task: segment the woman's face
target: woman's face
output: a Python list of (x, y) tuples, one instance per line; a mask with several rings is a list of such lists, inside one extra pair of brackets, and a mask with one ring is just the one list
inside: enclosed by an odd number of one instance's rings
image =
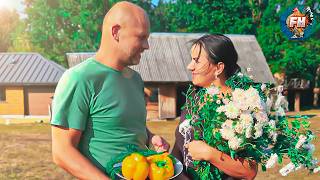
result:
[(209, 87), (216, 77), (217, 65), (214, 64), (210, 62), (209, 58), (206, 52), (203, 48), (200, 48), (200, 45), (193, 45), (191, 49), (191, 56), (192, 60), (186, 68), (192, 72), (192, 81), (194, 85), (202, 87)]

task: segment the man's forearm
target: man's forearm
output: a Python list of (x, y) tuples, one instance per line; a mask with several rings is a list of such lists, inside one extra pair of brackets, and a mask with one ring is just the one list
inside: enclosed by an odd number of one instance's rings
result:
[(74, 147), (65, 147), (64, 149), (58, 150), (53, 150), (53, 158), (55, 163), (67, 171), (74, 176), (80, 179), (91, 179), (108, 180), (110, 179), (102, 172), (96, 167)]

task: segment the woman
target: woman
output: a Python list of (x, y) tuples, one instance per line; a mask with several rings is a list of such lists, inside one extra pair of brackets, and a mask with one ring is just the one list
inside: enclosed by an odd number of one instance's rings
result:
[[(192, 72), (192, 81), (194, 85), (199, 87), (208, 88), (212, 86), (219, 87), (219, 95), (231, 93), (231, 88), (225, 84), (226, 80), (240, 70), (239, 66), (237, 64), (238, 55), (230, 39), (224, 35), (218, 34), (212, 35), (205, 35), (192, 43), (191, 54), (192, 60), (187, 68)], [(186, 162), (192, 160), (200, 160), (207, 161), (222, 171), (226, 174), (223, 178), (226, 179), (232, 177), (238, 179), (254, 179), (257, 173), (257, 165), (253, 162), (248, 161), (240, 158), (233, 159), (228, 155), (208, 145), (203, 141), (199, 141), (193, 140), (187, 144), (184, 143), (184, 137), (178, 132), (179, 126), (176, 130), (176, 141), (172, 153), (175, 156), (188, 166), (178, 179), (196, 179), (192, 172), (196, 172), (193, 170), (192, 163)], [(181, 122), (185, 120), (186, 111), (183, 111), (181, 117)]]

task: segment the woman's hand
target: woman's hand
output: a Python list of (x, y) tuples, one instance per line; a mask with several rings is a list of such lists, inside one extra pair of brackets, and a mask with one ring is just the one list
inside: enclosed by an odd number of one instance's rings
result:
[(201, 160), (210, 161), (214, 152), (215, 149), (210, 146), (204, 142), (202, 141), (197, 141), (195, 140), (191, 142), (185, 145), (185, 146), (188, 150), (189, 153), (193, 160)]

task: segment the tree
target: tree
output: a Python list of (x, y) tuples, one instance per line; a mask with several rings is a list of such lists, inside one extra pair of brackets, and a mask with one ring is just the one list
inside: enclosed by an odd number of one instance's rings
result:
[[(28, 16), (27, 21), (27, 31), (30, 37), (32, 45), (38, 47), (42, 47), (44, 54), (46, 57), (66, 66), (65, 57), (65, 53), (70, 52), (80, 52), (95, 51), (98, 49), (100, 42), (102, 25), (104, 17), (110, 6), (119, 1), (120, 0), (103, 0), (105, 1), (97, 0), (58, 0), (54, 1), (46, 0), (25, 0), (26, 8), (26, 12)], [(132, 0), (131, 2), (138, 4), (148, 12), (152, 14), (153, 12), (151, 0), (145, 1)], [(152, 19), (151, 22), (155, 22)]]
[[(260, 44), (268, 62), (273, 72), (285, 72), (288, 79), (293, 78), (301, 78), (308, 79), (313, 81), (315, 73), (316, 68), (320, 63), (319, 49), (320, 39), (315, 37), (318, 35), (316, 33), (308, 39), (304, 41), (293, 41), (288, 39), (281, 31), (279, 23), (280, 23), (280, 15), (289, 7), (293, 5), (299, 4), (306, 6), (315, 7), (316, 1), (308, 1), (308, 3), (300, 1), (275, 0), (273, 1), (269, 1), (267, 7), (263, 13), (261, 19), (261, 23), (257, 31), (257, 38)], [(315, 32), (319, 32), (320, 28), (320, 24), (317, 24)], [(316, 14), (318, 13), (314, 13), (316, 19), (320, 17)]]
[(43, 48), (40, 47), (33, 44), (32, 44), (30, 36), (28, 33), (25, 33), (26, 27), (27, 26), (25, 20), (20, 20), (18, 24), (14, 30), (11, 34), (11, 45), (8, 50), (8, 52), (36, 52), (42, 54), (44, 54), (44, 52)]
[(43, 48), (46, 57), (66, 66), (65, 57), (65, 53), (70, 52), (76, 52), (95, 51), (99, 46), (101, 35), (101, 28), (104, 16), (108, 9), (108, 1), (92, 0), (58, 0), (54, 1), (46, 0), (25, 0), (26, 7), (27, 19), (27, 31), (30, 36), (32, 44)]
[(167, 24), (165, 30), (173, 32), (207, 32), (211, 33), (216, 32), (222, 33), (243, 34), (253, 34), (255, 31), (254, 22), (251, 16), (250, 4), (246, 1), (233, 1), (229, 0), (225, 1), (203, 0), (178, 0), (174, 1), (169, 1), (166, 8), (162, 8), (167, 11), (165, 14)]
[(11, 37), (12, 33), (18, 24), (19, 20), (19, 16), (17, 12), (16, 11), (12, 11), (5, 8), (1, 8), (3, 9), (0, 9), (0, 25), (1, 23), (0, 30), (0, 52), (6, 52), (9, 48), (11, 44)]

